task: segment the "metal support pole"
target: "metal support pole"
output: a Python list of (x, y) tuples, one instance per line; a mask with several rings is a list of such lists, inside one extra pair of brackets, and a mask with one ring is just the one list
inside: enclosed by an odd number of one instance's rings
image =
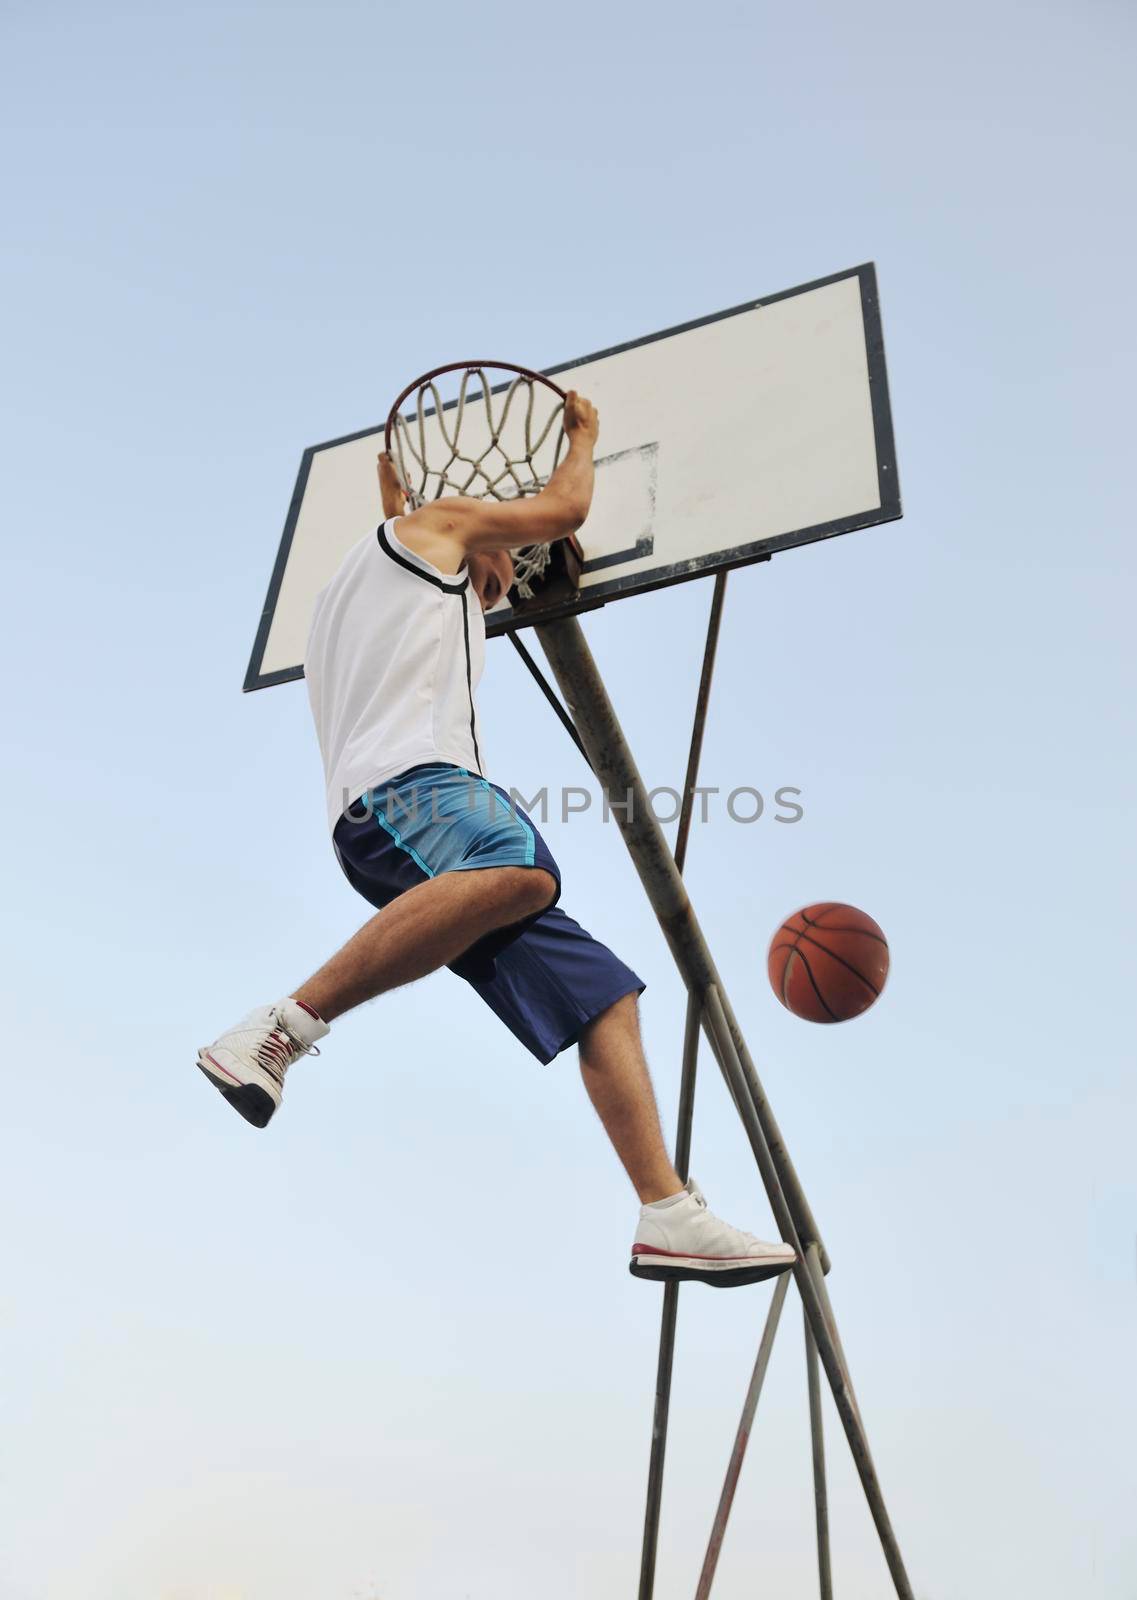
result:
[(702, 1020), (720, 1067), (731, 1089), (783, 1238), (797, 1250), (794, 1274), (899, 1599), (915, 1600), (883, 1498), (843, 1358), (830, 1328), (831, 1309), (816, 1283), (804, 1250), (809, 1246), (822, 1273), (829, 1267), (818, 1229), (735, 1018), (721, 992), (721, 982), (673, 858), (649, 804), (647, 794), (577, 620), (573, 619), (539, 625), (537, 633), (608, 800), (616, 800), (615, 816), (689, 993), (702, 1000)]
[(805, 1260), (816, 1289), (825, 1317), (831, 1340), (851, 1391), (851, 1382), (849, 1378), (849, 1367), (843, 1348), (835, 1317), (829, 1297), (825, 1278), (816, 1248), (808, 1245), (805, 1252)]
[[(678, 1305), (679, 1282), (666, 1282), (664, 1288), (656, 1381), (638, 1600), (650, 1600), (653, 1594), (657, 1553)], [(680, 1094), (679, 1129), (676, 1146), (675, 1166), (680, 1178), (687, 1179), (697, 1057), (700, 1038), (700, 1018), (698, 1004), (691, 998), (688, 1003)]]
[(681, 1076), (674, 1164), (678, 1176), (685, 1183), (689, 1176), (689, 1172), (697, 1066), (701, 1024), (701, 1009), (695, 997), (689, 995), (685, 1024), (682, 1071)]
[[(638, 1600), (652, 1600), (656, 1562), (680, 1283), (671, 1282), (664, 1285), (642, 1552)], [(690, 743), (675, 853), (676, 868), (682, 873), (685, 858), (725, 592), (727, 572), (716, 575)], [(700, 1028), (700, 1007), (695, 996), (688, 997), (674, 1165), (681, 1180), (688, 1178)]]
[(817, 1349), (809, 1323), (808, 1316), (804, 1316), (804, 1332), (810, 1417), (819, 1585), (820, 1600), (832, 1600), (832, 1583), (829, 1538), (827, 1492), (819, 1367)]
[(679, 1283), (670, 1282), (664, 1284), (653, 1415), (653, 1421), (638, 1596), (638, 1600), (653, 1600), (662, 1498), (663, 1474), (665, 1458), (678, 1304)]
[(776, 1282), (753, 1371), (740, 1419), (694, 1600), (708, 1600), (722, 1547), (726, 1527), (740, 1475), (790, 1278), (785, 1272)]
[(716, 575), (709, 616), (708, 625), (682, 798), (682, 806), (676, 838), (674, 858), (678, 871), (682, 874), (685, 865), (695, 788), (697, 780), (714, 666), (717, 650), (728, 573), (724, 571)]

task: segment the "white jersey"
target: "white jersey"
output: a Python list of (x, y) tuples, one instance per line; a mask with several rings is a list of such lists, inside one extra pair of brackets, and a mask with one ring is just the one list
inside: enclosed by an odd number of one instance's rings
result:
[(398, 540), (393, 517), (354, 546), (327, 587), (316, 598), (305, 657), (307, 687), (325, 771), (329, 825), (333, 829), (345, 809), (369, 789), (422, 762), (444, 762), (482, 774), (481, 743), (474, 694), (484, 666), (485, 631), (483, 613), (464, 566), (456, 575), (445, 575)]

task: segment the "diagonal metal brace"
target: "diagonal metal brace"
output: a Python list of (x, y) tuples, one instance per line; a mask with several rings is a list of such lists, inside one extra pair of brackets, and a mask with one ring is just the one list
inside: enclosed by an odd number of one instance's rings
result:
[(752, 1428), (790, 1278), (788, 1273), (784, 1273), (776, 1282), (736, 1435), (694, 1600), (708, 1600), (721, 1551), (726, 1528)]

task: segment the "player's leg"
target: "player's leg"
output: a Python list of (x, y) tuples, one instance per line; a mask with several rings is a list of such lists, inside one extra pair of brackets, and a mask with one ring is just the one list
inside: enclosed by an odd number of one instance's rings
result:
[(667, 1153), (639, 1030), (636, 995), (630, 992), (585, 1026), (579, 1039), (580, 1072), (590, 1099), (642, 1204), (651, 1203), (683, 1191), (683, 1185)]
[(342, 817), (333, 837), (337, 857), (349, 881), (379, 912), (309, 980), (285, 1000), (257, 1009), (199, 1053), (196, 1064), (246, 1119), (263, 1128), (280, 1104), (285, 1072), (302, 1055), (313, 1052), (333, 1019), (364, 1001), (452, 962), (471, 949), (484, 953), (496, 938), (507, 940), (553, 902), (560, 890), (556, 865), (529, 822), (513, 809), (504, 793), (453, 765), (437, 763), (419, 766), (367, 796)]
[(637, 1001), (643, 982), (612, 952), (557, 907), (545, 912), (498, 953), (489, 972), (478, 969), (468, 956), (452, 964), (538, 1060), (548, 1063), (571, 1043), (579, 1042), (582, 1078), (599, 1118), (641, 1201), (630, 1266), (634, 1275), (657, 1279), (692, 1279), (723, 1286), (754, 1282), (786, 1271), (794, 1262), (794, 1251), (782, 1242), (766, 1243), (711, 1214), (696, 1182), (681, 1183), (666, 1150), (639, 1030)]
[(632, 1248), (632, 1274), (653, 1279), (691, 1279), (723, 1286), (759, 1281), (789, 1269), (795, 1252), (785, 1243), (762, 1241), (711, 1214), (699, 1186), (692, 1181), (682, 1185), (667, 1156), (639, 1030), (636, 997), (629, 994), (596, 1017), (580, 1035), (581, 1075), (596, 1111), (641, 1200), (640, 1216)]
[(555, 878), (538, 868), (506, 867), (446, 872), (400, 894), (294, 993), (293, 998), (329, 1023), (347, 1011), (384, 992), (413, 981), (450, 963), (488, 933), (523, 921), (547, 907), (558, 892)]
[(303, 1055), (313, 1053), (335, 1017), (386, 991), (419, 978), (452, 961), (487, 935), (537, 915), (554, 897), (559, 886), (553, 874), (536, 867), (502, 867), (441, 873), (402, 891), (294, 994), (271, 1006), (261, 1006), (198, 1053), (197, 1065), (236, 1110), (255, 1126), (264, 1127), (280, 1105), (286, 1070)]

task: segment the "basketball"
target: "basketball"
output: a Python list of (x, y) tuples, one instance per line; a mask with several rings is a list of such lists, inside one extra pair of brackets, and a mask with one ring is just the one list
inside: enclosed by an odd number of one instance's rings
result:
[(768, 974), (776, 996), (795, 1016), (812, 1022), (827, 1023), (849, 1020), (870, 1008), (881, 994), (889, 969), (889, 948), (881, 928), (868, 914), (852, 906), (837, 903), (820, 903), (803, 908), (784, 920), (772, 939), (768, 955)]

